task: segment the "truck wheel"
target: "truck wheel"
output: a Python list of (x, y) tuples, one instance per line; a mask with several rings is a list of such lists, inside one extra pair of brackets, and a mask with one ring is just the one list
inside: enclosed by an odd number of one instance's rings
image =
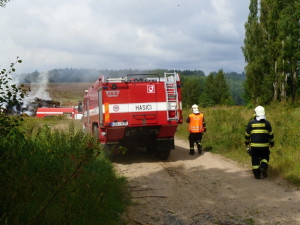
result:
[(158, 145), (156, 153), (156, 157), (162, 160), (164, 160), (168, 159), (168, 158), (170, 154), (171, 150), (170, 146), (161, 144), (158, 144)]
[(156, 143), (149, 143), (148, 145), (147, 143), (146, 149), (149, 154), (155, 153), (157, 150), (157, 148)]

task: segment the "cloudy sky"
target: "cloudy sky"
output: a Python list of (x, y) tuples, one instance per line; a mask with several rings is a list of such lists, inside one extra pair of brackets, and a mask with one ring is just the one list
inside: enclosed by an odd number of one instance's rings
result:
[(18, 73), (38, 71), (46, 71), (56, 68), (136, 69), (199, 69), (207, 73), (221, 69), (227, 72), (243, 72), (245, 64), (241, 49), (245, 35), (244, 25), (247, 19), (250, 0), (49, 0), (13, 0), (4, 8), (0, 8), (0, 68), (7, 68), (18, 56), (24, 61), (16, 67)]

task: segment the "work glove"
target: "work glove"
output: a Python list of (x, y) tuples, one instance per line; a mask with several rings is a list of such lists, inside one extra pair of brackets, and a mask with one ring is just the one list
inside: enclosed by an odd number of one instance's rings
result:
[(249, 145), (246, 150), (249, 155), (251, 156), (252, 152), (251, 151), (251, 147)]

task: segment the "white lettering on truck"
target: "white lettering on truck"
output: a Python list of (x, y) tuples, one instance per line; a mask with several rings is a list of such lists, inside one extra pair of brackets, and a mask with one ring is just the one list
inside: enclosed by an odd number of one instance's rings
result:
[(107, 96), (110, 97), (118, 97), (119, 96), (119, 92), (121, 91), (106, 91)]
[(135, 107), (136, 111), (151, 111), (152, 109), (152, 105), (148, 104), (144, 105), (136, 105)]

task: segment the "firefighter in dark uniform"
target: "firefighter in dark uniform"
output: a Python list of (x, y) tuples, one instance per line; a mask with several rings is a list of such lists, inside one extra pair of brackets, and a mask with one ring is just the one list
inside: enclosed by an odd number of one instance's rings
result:
[(189, 140), (190, 150), (189, 154), (194, 155), (194, 143), (196, 143), (199, 155), (200, 154), (202, 154), (202, 148), (201, 139), (202, 141), (203, 132), (206, 132), (206, 126), (203, 113), (200, 113), (197, 105), (193, 105), (192, 108), (193, 113), (189, 115), (189, 116), (186, 121), (188, 124), (189, 122), (189, 130), (190, 134), (189, 135)]
[(245, 137), (245, 142), (246, 146), (248, 146), (247, 150), (248, 154), (250, 154), (252, 158), (252, 170), (255, 178), (260, 179), (262, 174), (263, 177), (267, 177), (267, 170), (269, 161), (269, 157), (270, 153), (269, 148), (274, 146), (274, 137), (272, 129), (270, 122), (266, 120), (265, 113), (265, 109), (261, 106), (257, 106), (255, 109), (254, 119), (248, 123), (246, 130)]

